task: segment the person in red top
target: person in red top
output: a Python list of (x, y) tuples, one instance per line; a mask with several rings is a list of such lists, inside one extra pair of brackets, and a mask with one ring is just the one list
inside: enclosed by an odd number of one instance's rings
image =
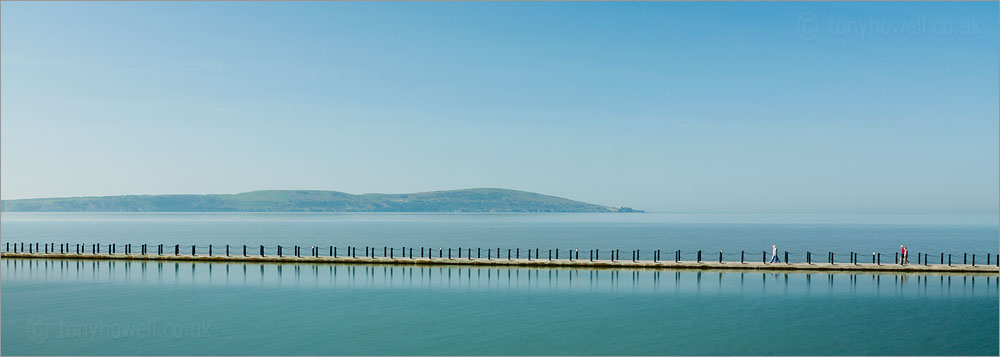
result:
[(901, 265), (906, 265), (904, 264), (908, 263), (907, 254), (908, 252), (905, 246), (901, 245), (900, 262)]

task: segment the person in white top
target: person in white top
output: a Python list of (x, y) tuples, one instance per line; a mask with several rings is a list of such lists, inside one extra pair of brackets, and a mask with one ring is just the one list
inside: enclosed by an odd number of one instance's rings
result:
[(770, 261), (770, 263), (780, 263), (780, 259), (778, 258), (777, 253), (776, 245), (772, 245), (772, 258)]

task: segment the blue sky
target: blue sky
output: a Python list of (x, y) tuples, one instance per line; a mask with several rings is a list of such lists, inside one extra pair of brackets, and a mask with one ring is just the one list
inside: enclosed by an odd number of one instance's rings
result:
[(188, 2), (2, 3), (0, 24), (0, 194), (4, 199), (114, 194), (233, 193), (260, 189), (326, 189), (357, 193), (397, 193), (475, 187), (500, 187), (533, 191), (602, 204), (630, 206), (654, 211), (791, 212), (997, 212), (1000, 205), (998, 3), (469, 3)]

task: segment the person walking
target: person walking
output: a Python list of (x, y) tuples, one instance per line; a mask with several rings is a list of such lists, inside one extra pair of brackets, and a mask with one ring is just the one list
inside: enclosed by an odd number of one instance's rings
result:
[(899, 247), (901, 248), (900, 257), (900, 263), (901, 265), (905, 265), (910, 262), (908, 262), (908, 251), (903, 244)]
[(778, 258), (777, 253), (776, 245), (772, 245), (772, 258), (769, 263), (780, 263), (780, 259)]

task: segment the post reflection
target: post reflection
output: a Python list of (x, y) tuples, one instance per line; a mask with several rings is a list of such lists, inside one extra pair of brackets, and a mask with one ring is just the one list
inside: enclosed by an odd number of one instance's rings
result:
[[(406, 288), (461, 289), (467, 290), (488, 289), (562, 290), (588, 292), (606, 291), (632, 293), (752, 294), (775, 295), (846, 294), (938, 296), (997, 296), (999, 286), (996, 274), (950, 274), (763, 272), (733, 271), (541, 268), (495, 267), (466, 267), (382, 265), (338, 265), (308, 264), (169, 262), (65, 261), (5, 258), (1, 261), (5, 282), (29, 281), (106, 282), (126, 284), (187, 284), (257, 288), (373, 288), (396, 289)], [(826, 280), (824, 284), (813, 284), (813, 278)], [(241, 277), (232, 277), (233, 269), (242, 272)], [(164, 264), (172, 264), (174, 269), (164, 269)], [(623, 281), (622, 273), (630, 275)]]

